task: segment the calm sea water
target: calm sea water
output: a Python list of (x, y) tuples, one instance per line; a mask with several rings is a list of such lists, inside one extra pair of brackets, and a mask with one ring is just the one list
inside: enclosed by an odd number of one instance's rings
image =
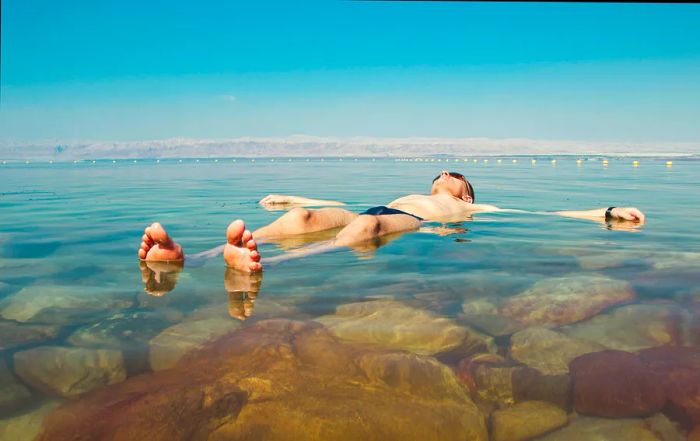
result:
[[(189, 254), (223, 244), (226, 225), (236, 218), (244, 219), (251, 229), (267, 224), (282, 213), (261, 208), (257, 202), (270, 192), (344, 201), (350, 210), (359, 212), (410, 193), (428, 193), (432, 178), (444, 168), (466, 174), (475, 187), (477, 202), (531, 211), (637, 206), (647, 214), (647, 224), (633, 231), (612, 230), (596, 222), (529, 213), (487, 213), (447, 225), (465, 231), (444, 236), (423, 232), (409, 232), (373, 250), (342, 250), (284, 262), (265, 271), (250, 317), (241, 325), (250, 327), (257, 319), (275, 317), (308, 319), (334, 313), (338, 305), (382, 297), (392, 298), (488, 333), (488, 327), (463, 322), (463, 304), (487, 296), (502, 299), (517, 295), (539, 281), (579, 273), (594, 273), (630, 283), (636, 294), (636, 303), (684, 305), (690, 295), (698, 302), (700, 255), (698, 223), (700, 216), (700, 161), (677, 160), (668, 168), (662, 159), (645, 159), (635, 168), (628, 159), (611, 159), (608, 166), (592, 159), (577, 165), (574, 159), (561, 157), (555, 166), (543, 157), (533, 166), (528, 158), (469, 162), (399, 162), (383, 159), (248, 160), (240, 159), (162, 160), (36, 164), (15, 163), (0, 166), (0, 307), (5, 308), (0, 330), (17, 335), (16, 325), (51, 325), (55, 331), (50, 337), (22, 340), (0, 352), (11, 376), (0, 380), (26, 387), (31, 397), (7, 401), (0, 416), (16, 418), (61, 395), (17, 372), (17, 353), (41, 346), (75, 347), (74, 333), (109, 319), (120, 335), (102, 334), (88, 345), (92, 349), (113, 348), (110, 339), (139, 334), (133, 345), (148, 348), (149, 338), (203, 310), (220, 310), (223, 318), (250, 312), (251, 303), (227, 292), (225, 266), (220, 256), (197, 267), (184, 267), (171, 291), (150, 297), (144, 290), (143, 276), (136, 254), (144, 226), (159, 220)], [(91, 295), (110, 297), (113, 291), (128, 304), (52, 303), (41, 296)], [(262, 256), (273, 256), (300, 246), (314, 238), (304, 238), (286, 243), (261, 245)], [(149, 372), (146, 349), (127, 362), (128, 377)], [(507, 354), (508, 340), (501, 335), (495, 339), (500, 355)], [(154, 314), (159, 318), (139, 320), (139, 312)], [(129, 340), (122, 338), (121, 349), (129, 354)], [(20, 296), (31, 296), (31, 301), (21, 302)], [(84, 310), (71, 311), (75, 304)]]

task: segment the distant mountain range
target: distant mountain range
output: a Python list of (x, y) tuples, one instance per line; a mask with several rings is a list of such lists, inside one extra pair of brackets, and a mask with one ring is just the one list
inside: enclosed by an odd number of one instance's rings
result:
[(47, 160), (113, 159), (132, 158), (241, 157), (417, 157), (444, 155), (457, 157), (482, 156), (543, 155), (562, 155), (653, 156), (677, 156), (700, 155), (700, 142), (669, 143), (651, 142), (601, 142), (558, 140), (543, 140), (520, 138), (497, 139), (491, 138), (421, 138), (321, 137), (302, 135), (294, 135), (286, 137), (245, 137), (222, 139), (207, 139), (173, 138), (160, 140), (107, 142), (101, 141), (66, 141), (44, 140), (31, 142), (9, 141), (0, 141), (0, 159)]

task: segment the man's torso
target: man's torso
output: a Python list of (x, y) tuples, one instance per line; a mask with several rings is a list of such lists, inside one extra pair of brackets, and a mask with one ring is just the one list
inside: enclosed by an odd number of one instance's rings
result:
[(438, 220), (442, 218), (459, 214), (467, 214), (479, 211), (488, 211), (497, 210), (494, 206), (478, 204), (472, 204), (448, 195), (440, 194), (435, 195), (410, 195), (396, 199), (387, 205), (387, 207), (397, 209), (420, 217), (426, 220)]

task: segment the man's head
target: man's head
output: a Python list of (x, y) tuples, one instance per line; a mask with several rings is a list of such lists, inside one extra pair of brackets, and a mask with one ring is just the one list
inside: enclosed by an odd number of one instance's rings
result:
[(433, 180), (431, 194), (449, 194), (470, 203), (475, 203), (475, 194), (472, 186), (466, 178), (461, 174), (444, 170)]

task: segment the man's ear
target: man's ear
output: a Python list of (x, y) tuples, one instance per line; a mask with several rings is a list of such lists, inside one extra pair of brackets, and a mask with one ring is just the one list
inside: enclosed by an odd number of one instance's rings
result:
[(466, 202), (469, 203), (473, 203), (473, 198), (470, 196), (466, 194), (461, 198)]

